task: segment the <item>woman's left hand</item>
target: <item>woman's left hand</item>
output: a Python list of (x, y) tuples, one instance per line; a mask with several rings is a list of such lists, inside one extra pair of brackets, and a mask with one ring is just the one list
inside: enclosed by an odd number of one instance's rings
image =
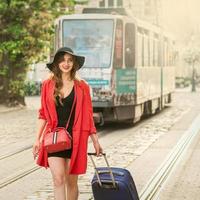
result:
[(94, 141), (96, 142), (93, 142), (93, 144), (96, 154), (96, 156), (98, 156), (103, 153), (103, 150), (101, 146), (98, 141)]

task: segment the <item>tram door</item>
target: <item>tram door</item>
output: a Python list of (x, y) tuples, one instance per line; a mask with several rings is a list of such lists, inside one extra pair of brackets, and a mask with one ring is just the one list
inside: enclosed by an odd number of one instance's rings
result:
[[(114, 56), (113, 69), (114, 67), (116, 81), (115, 86), (115, 90), (116, 98), (114, 102), (115, 102), (115, 111), (117, 118), (117, 120), (126, 120), (133, 119), (134, 115), (134, 108), (133, 106), (135, 102), (136, 79), (135, 66), (135, 28), (134, 24), (130, 23), (126, 23), (124, 26), (122, 21), (118, 19), (116, 26)], [(124, 45), (123, 43), (124, 40)]]

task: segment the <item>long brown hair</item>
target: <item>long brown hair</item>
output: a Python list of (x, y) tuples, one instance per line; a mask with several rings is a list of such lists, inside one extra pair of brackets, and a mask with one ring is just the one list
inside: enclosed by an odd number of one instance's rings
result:
[[(55, 82), (54, 99), (55, 103), (57, 104), (56, 98), (57, 96), (59, 97), (59, 101), (62, 106), (63, 104), (61, 100), (64, 97), (60, 90), (63, 86), (62, 76), (62, 72), (59, 67), (59, 63), (63, 61), (64, 59), (65, 54), (68, 54), (65, 52), (61, 52), (57, 54), (56, 55), (54, 59), (52, 71), (53, 75), (52, 78)], [(77, 62), (74, 56), (72, 54), (73, 62), (73, 67), (71, 71), (70, 76), (71, 80), (75, 80), (76, 78), (76, 72), (78, 68), (79, 67)]]

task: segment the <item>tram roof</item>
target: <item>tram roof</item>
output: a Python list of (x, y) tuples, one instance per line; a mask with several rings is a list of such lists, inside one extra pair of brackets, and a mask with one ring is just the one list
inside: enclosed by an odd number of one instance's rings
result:
[(121, 15), (109, 14), (73, 14), (69, 15), (63, 15), (56, 19), (59, 21), (59, 20), (70, 19), (112, 19), (121, 18), (121, 19), (125, 17)]
[(154, 32), (159, 34), (161, 31), (161, 29), (163, 33), (165, 33), (164, 35), (171, 38), (171, 34), (170, 34), (165, 31), (160, 27), (150, 23), (137, 18), (132, 15), (127, 15), (111, 14), (95, 13), (97, 14), (89, 13), (83, 13), (81, 14), (77, 14), (63, 15), (56, 19), (56, 23), (61, 20), (70, 19), (81, 19), (79, 20), (88, 19), (124, 19), (128, 22), (132, 22), (137, 26), (141, 27), (148, 30), (153, 30)]
[(131, 16), (122, 15), (114, 14), (96, 14), (86, 13), (88, 14), (79, 14), (63, 15), (56, 19), (56, 22), (60, 21), (58, 20), (73, 19), (105, 19), (125, 19), (125, 20), (130, 22), (131, 21), (137, 25), (148, 29), (153, 29), (159, 31), (160, 29), (160, 28), (154, 25), (147, 22), (141, 20), (135, 17)]

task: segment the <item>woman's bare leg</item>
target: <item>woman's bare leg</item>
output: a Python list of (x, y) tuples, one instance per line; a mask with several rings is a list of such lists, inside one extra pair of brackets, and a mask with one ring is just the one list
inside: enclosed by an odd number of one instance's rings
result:
[(78, 200), (78, 175), (70, 175), (69, 172), (69, 165), (70, 161), (71, 160), (67, 159), (66, 164), (66, 180), (67, 196), (67, 200)]
[(66, 162), (64, 158), (54, 157), (49, 157), (48, 159), (49, 165), (51, 172), (53, 180), (54, 186), (54, 192), (55, 200), (66, 200), (65, 185), (65, 180)]

